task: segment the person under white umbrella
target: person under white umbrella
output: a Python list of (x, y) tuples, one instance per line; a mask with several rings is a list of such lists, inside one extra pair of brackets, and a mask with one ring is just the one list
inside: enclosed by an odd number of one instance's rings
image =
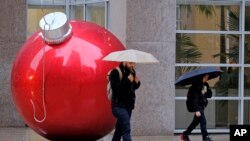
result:
[(117, 121), (115, 128), (115, 131), (113, 135), (112, 141), (120, 141), (122, 137), (124, 141), (132, 141), (130, 131), (131, 133), (130, 121), (132, 113), (132, 111), (134, 108), (136, 96), (135, 94), (135, 90), (139, 88), (141, 83), (139, 79), (136, 74), (135, 68), (135, 64), (138, 63), (158, 63), (159, 61), (151, 54), (144, 52), (136, 50), (124, 50), (122, 51), (118, 51), (110, 53), (110, 54), (103, 58), (103, 60), (108, 61), (110, 61), (121, 62), (119, 66), (119, 67), (114, 68), (110, 73), (109, 78), (112, 90), (112, 95), (111, 102), (112, 112)]

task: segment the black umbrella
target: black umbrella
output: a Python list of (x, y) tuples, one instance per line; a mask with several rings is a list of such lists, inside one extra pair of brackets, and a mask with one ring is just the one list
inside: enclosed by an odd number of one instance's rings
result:
[(197, 81), (197, 80), (202, 78), (202, 76), (206, 75), (204, 74), (209, 74), (209, 79), (212, 79), (218, 77), (223, 71), (218, 68), (212, 67), (205, 67), (197, 69), (184, 73), (185, 74), (183, 74), (176, 80), (175, 85), (183, 86), (191, 84), (195, 81)]

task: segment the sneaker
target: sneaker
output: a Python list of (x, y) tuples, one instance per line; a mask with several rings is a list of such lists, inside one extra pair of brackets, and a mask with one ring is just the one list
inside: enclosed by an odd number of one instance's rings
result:
[(187, 134), (183, 133), (182, 135), (181, 133), (180, 140), (183, 141), (190, 141), (190, 140)]
[(202, 140), (205, 141), (215, 141), (213, 140), (212, 139), (212, 138), (208, 136), (204, 139)]

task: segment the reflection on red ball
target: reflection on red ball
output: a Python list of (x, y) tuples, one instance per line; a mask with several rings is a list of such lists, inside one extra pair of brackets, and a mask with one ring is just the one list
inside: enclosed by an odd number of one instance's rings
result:
[(64, 42), (58, 45), (49, 45), (45, 44), (41, 36), (41, 32), (34, 33), (25, 43), (17, 55), (12, 70), (11, 79), (12, 93), (15, 105), (21, 116), (30, 128), (46, 138), (52, 140), (66, 140), (70, 141), (79, 140), (96, 140), (104, 136), (114, 128), (115, 122), (111, 112), (110, 102), (107, 98), (106, 89), (106, 79), (107, 71), (119, 64), (103, 61), (102, 58), (111, 52), (126, 49), (115, 36), (105, 29), (92, 23), (84, 22), (70, 21), (71, 25), (73, 29), (72, 36)]

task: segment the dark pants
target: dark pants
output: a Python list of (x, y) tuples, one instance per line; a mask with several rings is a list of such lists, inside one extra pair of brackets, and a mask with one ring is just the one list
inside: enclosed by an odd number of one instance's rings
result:
[(112, 107), (112, 112), (115, 117), (117, 120), (117, 121), (114, 134), (112, 140), (113, 141), (120, 141), (122, 137), (123, 141), (132, 141), (130, 133), (131, 129), (130, 128), (130, 120), (132, 112), (132, 110), (129, 110), (125, 108), (119, 107)]
[(189, 125), (187, 129), (184, 133), (188, 135), (190, 135), (193, 129), (195, 129), (198, 124), (200, 123), (200, 127), (203, 139), (204, 139), (208, 136), (206, 124), (206, 118), (204, 112), (205, 111), (200, 111), (201, 115), (200, 117), (197, 117), (195, 114), (193, 120), (190, 125)]

